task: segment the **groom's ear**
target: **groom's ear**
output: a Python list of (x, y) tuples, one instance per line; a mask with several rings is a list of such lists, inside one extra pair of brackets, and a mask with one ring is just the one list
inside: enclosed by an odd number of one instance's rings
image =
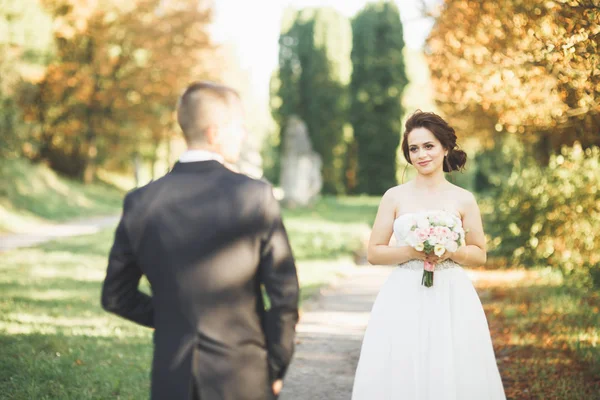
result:
[(217, 126), (213, 125), (209, 125), (205, 130), (204, 133), (204, 137), (206, 141), (209, 145), (213, 145), (217, 143), (218, 141), (218, 130)]

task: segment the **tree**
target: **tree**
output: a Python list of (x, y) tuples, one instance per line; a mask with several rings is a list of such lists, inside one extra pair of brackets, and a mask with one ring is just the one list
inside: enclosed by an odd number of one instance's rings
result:
[(403, 56), (404, 41), (403, 36), (403, 28), (398, 10), (395, 4), (389, 1), (385, 1), (368, 5), (352, 20), (353, 38), (352, 60), (353, 70), (350, 87), (352, 101), (350, 118), (353, 127), (357, 156), (357, 192), (380, 195), (396, 183), (396, 155), (400, 140), (403, 111), (401, 100), (403, 91), (408, 83)]
[(453, 123), (469, 132), (489, 138), (505, 133), (518, 134), (523, 142), (534, 145), (539, 159), (547, 161), (550, 154), (559, 150), (562, 145), (572, 145), (576, 140), (586, 147), (600, 144), (600, 22), (600, 0), (530, 0), (505, 0), (493, 2), (483, 2), (476, 0), (446, 0), (427, 42), (430, 67), (440, 107)]
[(344, 181), (344, 166), (343, 157), (346, 146), (344, 135), (348, 109), (348, 98), (347, 87), (350, 77), (351, 26), (348, 20), (332, 9), (327, 8), (307, 9), (297, 12), (289, 11), (280, 37), (279, 69), (275, 77), (271, 104), (274, 117), (283, 133), (288, 117), (295, 114), (306, 123), (315, 151), (321, 155), (323, 163), (323, 191), (327, 193), (341, 193), (345, 192)]
[(178, 94), (190, 80), (206, 77), (206, 52), (212, 49), (208, 34), (211, 10), (195, 0), (138, 0), (127, 3), (114, 1), (98, 3), (81, 0), (43, 0), (44, 5), (54, 18), (54, 37), (56, 55), (39, 81), (32, 82), (31, 90), (26, 91), (21, 101), (27, 119), (36, 123), (40, 158), (48, 161), (53, 168), (65, 174), (81, 178), (88, 183), (93, 178), (96, 165), (114, 157), (128, 158), (133, 152), (148, 146), (155, 148), (156, 142), (162, 140), (172, 124), (172, 111)]
[(36, 75), (43, 67), (49, 52), (50, 42), (48, 38), (51, 28), (51, 19), (45, 15), (35, 0), (0, 0), (0, 146), (0, 156), (5, 157), (17, 157), (21, 155), (26, 138), (27, 131), (22, 121), (22, 117), (17, 102), (19, 86), (22, 79)]

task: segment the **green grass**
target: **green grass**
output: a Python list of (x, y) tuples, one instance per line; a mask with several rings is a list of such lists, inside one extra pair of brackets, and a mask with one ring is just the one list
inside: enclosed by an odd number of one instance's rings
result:
[(45, 166), (32, 164), (25, 160), (5, 160), (0, 163), (0, 221), (0, 231), (17, 232), (26, 231), (37, 224), (45, 222), (59, 222), (77, 218), (102, 215), (109, 215), (118, 213), (122, 204), (123, 191), (110, 184), (102, 182), (87, 185), (61, 177)]
[(343, 256), (348, 256), (359, 247), (361, 241), (367, 238), (377, 210), (379, 199), (374, 197), (362, 196), (358, 197), (324, 197), (311, 209), (284, 210), (284, 215), (286, 227), (292, 243), (295, 256), (302, 260), (334, 259)]
[(100, 285), (104, 275), (108, 250), (113, 232), (108, 230), (95, 235), (67, 239), (46, 244), (37, 248), (16, 250), (1, 254), (0, 267), (0, 398), (21, 399), (63, 399), (146, 398), (148, 391), (148, 369), (151, 358), (151, 331), (127, 322), (108, 314), (101, 309), (99, 302)]
[(567, 286), (560, 273), (547, 269), (529, 271), (515, 270), (474, 272), (481, 275), (476, 285), (481, 296), (488, 317), (500, 368), (505, 383), (508, 399), (600, 399), (600, 298), (598, 293)]
[(344, 197), (326, 197), (321, 198), (312, 208), (284, 209), (284, 219), (295, 257), (298, 262), (301, 285), (301, 302), (318, 292), (319, 288), (348, 273), (355, 267), (352, 258), (353, 252), (359, 248), (362, 241), (367, 238), (376, 213), (380, 198), (364, 196)]
[[(101, 282), (104, 277), (108, 251), (112, 241), (113, 229), (108, 229), (97, 234), (59, 240), (35, 248), (15, 250), (3, 253), (0, 259), (0, 399), (74, 399), (147, 399), (152, 349), (151, 331), (104, 312), (99, 303)], [(370, 198), (325, 198), (312, 209), (286, 210), (284, 216), (298, 263), (298, 270), (301, 286), (301, 302), (313, 295), (324, 285), (354, 269), (348, 251), (353, 245), (344, 242), (360, 235), (365, 224), (370, 224), (376, 210), (377, 201)], [(321, 237), (323, 242), (314, 242), (313, 237)]]

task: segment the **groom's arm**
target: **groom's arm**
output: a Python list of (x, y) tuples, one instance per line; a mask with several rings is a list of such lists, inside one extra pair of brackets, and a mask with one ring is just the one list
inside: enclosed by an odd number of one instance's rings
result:
[(116, 230), (114, 242), (110, 252), (106, 277), (103, 284), (101, 299), (102, 306), (105, 310), (142, 325), (153, 328), (153, 309), (152, 298), (139, 290), (140, 280), (143, 274), (137, 263), (132, 250), (125, 224), (125, 217), (130, 201), (129, 194), (124, 200), (123, 214)]
[(291, 361), (294, 350), (295, 328), (298, 318), (298, 310), (299, 288), (295, 263), (286, 231), (283, 224), (279, 205), (272, 193), (272, 188), (268, 186), (265, 215), (265, 223), (266, 229), (263, 237), (259, 270), (261, 280), (264, 285), (270, 301), (270, 308), (265, 315), (265, 333), (267, 342), (270, 374), (271, 382), (283, 378)]

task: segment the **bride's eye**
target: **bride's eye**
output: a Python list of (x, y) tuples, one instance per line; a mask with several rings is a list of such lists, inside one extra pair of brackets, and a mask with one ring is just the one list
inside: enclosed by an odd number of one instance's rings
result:
[(426, 149), (432, 149), (434, 146), (432, 144), (428, 144), (427, 146), (426, 144)]
[(412, 151), (413, 153), (417, 151), (417, 148), (416, 147), (412, 147), (409, 149), (411, 153)]

